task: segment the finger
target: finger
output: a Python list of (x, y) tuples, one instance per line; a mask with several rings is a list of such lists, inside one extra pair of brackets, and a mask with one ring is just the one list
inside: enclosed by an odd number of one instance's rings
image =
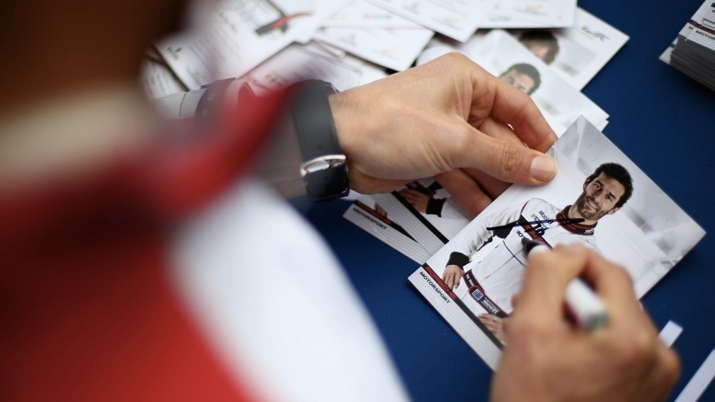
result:
[(362, 172), (349, 163), (348, 172), (348, 179), (351, 189), (363, 194), (388, 193), (407, 184), (411, 180), (389, 179), (381, 179), (366, 174)]
[(520, 298), (518, 293), (517, 293), (511, 296), (513, 297), (511, 299), (512, 309), (516, 309), (519, 302), (519, 298)]
[(473, 178), (461, 169), (457, 169), (452, 171), (440, 174), (434, 177), (452, 197), (457, 204), (461, 206), (470, 217), (474, 217), (480, 213), (492, 202), (492, 198), (487, 195), (474, 180)]
[(651, 400), (666, 400), (672, 388), (676, 383), (680, 375), (681, 369), (681, 364), (676, 352), (660, 344), (660, 349), (656, 361), (656, 365), (650, 376), (651, 381), (648, 388), (656, 390), (657, 397)]
[(453, 272), (452, 275), (452, 289), (456, 289), (459, 285), (460, 279), (461, 279), (460, 275), (456, 272)]
[(478, 317), (482, 322), (495, 322), (494, 318), (495, 317), (490, 314), (486, 313), (481, 313), (483, 314), (479, 314)]
[(553, 130), (546, 121), (531, 98), (527, 95), (503, 81), (496, 79), (494, 80), (495, 90), (494, 100), (492, 108), (492, 115), (500, 121), (513, 127), (516, 134), (527, 146), (538, 151), (545, 152), (556, 141), (557, 137)]
[(455, 288), (454, 287), (454, 275), (450, 272), (447, 273), (443, 275), (443, 280), (448, 288), (451, 289)]
[(580, 274), (585, 268), (588, 258), (585, 248), (579, 245), (574, 245), (569, 248), (557, 247), (551, 252), (533, 253), (529, 255), (521, 293), (519, 297), (520, 301), (520, 311), (525, 312), (553, 320), (562, 321), (563, 319), (565, 289), (569, 282)]
[(460, 269), (455, 275), (456, 275), (456, 279), (455, 288), (458, 287), (461, 281), (464, 272)]
[(492, 332), (494, 332), (496, 328), (495, 323), (487, 317), (481, 315), (477, 317), (483, 325), (489, 330)]
[(407, 188), (402, 188), (398, 193), (405, 198), (414, 198), (415, 192), (414, 190)]
[(510, 140), (491, 137), (480, 132), (469, 125), (463, 134), (462, 141), (457, 141), (447, 144), (449, 154), (454, 156), (453, 167), (472, 168), (482, 171), (495, 178), (506, 182), (533, 185), (544, 184), (552, 179), (556, 172), (557, 167), (555, 161), (550, 157), (540, 152), (523, 146)]
[(586, 250), (588, 261), (583, 274), (584, 279), (592, 285), (597, 292), (609, 306), (625, 313), (643, 315), (642, 309), (641, 309), (634, 291), (632, 280), (626, 270), (615, 264), (608, 261), (591, 250)]
[(526, 146), (523, 142), (510, 127), (492, 116), (487, 116), (476, 129), (491, 137), (511, 141)]
[(410, 193), (401, 191), (398, 194), (406, 201), (410, 203), (411, 205), (413, 202), (414, 198)]
[(495, 199), (510, 187), (512, 183), (508, 183), (493, 177), (481, 171), (475, 169), (465, 168), (464, 171), (469, 175), (475, 179), (484, 192), (493, 199)]
[(376, 203), (374, 208), (375, 212), (384, 217), (387, 217), (387, 212), (381, 205)]

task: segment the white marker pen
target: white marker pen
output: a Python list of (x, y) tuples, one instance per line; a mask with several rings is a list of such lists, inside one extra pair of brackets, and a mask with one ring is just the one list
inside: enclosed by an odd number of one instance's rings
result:
[[(579, 278), (574, 278), (567, 286), (565, 292), (565, 297), (566, 305), (581, 327), (589, 331), (593, 331), (606, 326), (609, 320), (609, 313), (603, 301), (598, 297), (594, 291)], [(525, 252), (527, 256), (533, 253), (550, 251), (550, 248), (538, 241), (522, 239)]]

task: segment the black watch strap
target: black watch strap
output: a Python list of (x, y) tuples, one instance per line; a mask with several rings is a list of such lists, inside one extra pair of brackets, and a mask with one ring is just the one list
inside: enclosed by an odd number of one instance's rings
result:
[(334, 122), (327, 96), (335, 92), (331, 85), (322, 81), (312, 80), (296, 84), (291, 111), (302, 158), (301, 173), (306, 184), (307, 193), (310, 201), (319, 201), (332, 199), (348, 195), (349, 191), (345, 158), (340, 149)]

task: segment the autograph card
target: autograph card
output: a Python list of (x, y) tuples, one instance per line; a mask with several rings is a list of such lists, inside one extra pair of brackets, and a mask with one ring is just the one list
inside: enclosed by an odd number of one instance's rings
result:
[(218, 79), (240, 77), (294, 41), (307, 42), (319, 26), (320, 22), (344, 6), (347, 1), (315, 0), (225, 0), (218, 3), (209, 14), (207, 31), (200, 33), (191, 33), (167, 38), (158, 42), (156, 46), (162, 56), (186, 86), (193, 91)]
[(369, 61), (397, 71), (403, 71), (409, 68), (433, 35), (433, 31), (426, 29), (363, 29), (341, 28), (321, 28), (314, 37), (316, 40), (330, 44)]
[[(563, 133), (581, 114), (599, 128), (604, 128), (609, 115), (587, 97), (562, 78), (541, 60), (505, 31), (501, 30), (493, 30), (486, 33), (479, 32), (464, 44), (452, 43), (440, 40), (434, 41), (425, 53), (429, 53), (431, 57), (436, 57), (451, 50), (463, 53), (491, 73), (530, 95), (546, 119), (557, 134)], [(417, 62), (422, 63), (430, 60), (422, 54)]]
[(363, 0), (358, 0), (324, 22), (322, 27), (314, 34), (314, 39), (334, 46), (369, 61), (397, 71), (403, 71), (409, 68), (432, 37), (435, 32), (413, 23)]
[(373, 4), (420, 25), (459, 41), (464, 42), (477, 30), (480, 17), (481, 9), (470, 0), (368, 0)]
[(409, 183), (405, 186), (389, 194), (375, 194), (371, 197), (381, 205), (383, 209), (388, 215), (399, 221), (409, 234), (431, 255), (440, 250), (449, 240), (466, 226), (470, 220), (468, 214), (454, 201), (449, 193), (445, 190), (432, 178), (428, 178)]
[[(542, 187), (512, 186), (409, 277), (410, 281), (491, 368), (496, 368), (504, 340), (502, 325), (512, 312), (511, 297), (520, 290), (526, 257), (523, 245), (523, 239), (538, 241), (548, 246), (577, 242), (595, 250), (606, 258), (624, 266), (633, 280), (635, 292), (639, 298), (651, 289), (706, 233), (654, 183), (587, 120), (581, 116), (548, 152), (559, 163), (559, 171), (552, 182)], [(446, 284), (456, 275), (456, 287)]]
[(576, 89), (582, 90), (585, 86), (627, 42), (629, 37), (622, 32), (580, 8), (576, 11), (575, 26), (570, 28), (542, 30), (515, 30), (510, 32), (523, 45), (548, 65), (562, 78), (568, 82)]
[(391, 219), (379, 203), (375, 202), (370, 196), (362, 195), (355, 200), (344, 214), (343, 217), (354, 224), (419, 264), (423, 263), (429, 258), (430, 254), (414, 240), (400, 224)]
[[(498, 21), (500, 17), (504, 21), (511, 21), (513, 27), (523, 27), (533, 24), (539, 27), (573, 27), (577, 5), (577, 0), (491, 0), (488, 14), (490, 21)], [(496, 25), (492, 27), (506, 27)], [(524, 25), (519, 26), (519, 22)], [(484, 27), (484, 23), (480, 24)]]
[(321, 23), (322, 27), (337, 28), (385, 29), (425, 29), (420, 25), (412, 22), (382, 8), (376, 6), (364, 0), (356, 0)]
[(309, 79), (320, 79), (333, 84), (338, 90), (342, 91), (378, 80), (387, 76), (384, 70), (363, 60), (347, 55), (340, 57), (334, 56), (314, 44), (306, 45), (292, 44), (250, 72), (246, 78), (257, 92), (278, 90), (296, 82)]

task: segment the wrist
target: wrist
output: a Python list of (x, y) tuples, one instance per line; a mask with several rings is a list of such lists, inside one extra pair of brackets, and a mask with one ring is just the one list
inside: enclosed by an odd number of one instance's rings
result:
[(329, 200), (347, 195), (349, 190), (345, 157), (341, 149), (328, 96), (336, 91), (331, 85), (322, 81), (313, 80), (298, 83), (295, 86), (291, 110), (296, 136), (303, 162), (300, 169), (302, 177), (306, 184), (306, 189), (308, 196), (311, 201)]
[(426, 213), (429, 214), (436, 215), (440, 217), (441, 217), (442, 210), (445, 203), (447, 199), (439, 199), (431, 198), (431, 196), (427, 203), (426, 209)]
[(448, 266), (450, 265), (454, 265), (458, 267), (463, 270), (465, 265), (469, 262), (469, 257), (466, 255), (462, 253), (458, 252), (452, 252), (446, 265)]
[(349, 121), (353, 112), (350, 100), (352, 96), (351, 91), (345, 92), (337, 92), (333, 93), (328, 96), (328, 101), (331, 111), (336, 131), (336, 135), (340, 144), (342, 152), (347, 156), (352, 148), (352, 138), (349, 133), (350, 127)]

